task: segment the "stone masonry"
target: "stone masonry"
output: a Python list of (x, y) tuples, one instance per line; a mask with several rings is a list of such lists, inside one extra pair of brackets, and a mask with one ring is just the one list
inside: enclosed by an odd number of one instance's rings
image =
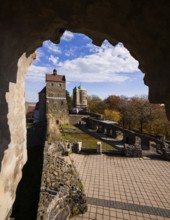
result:
[(44, 153), (44, 159), (42, 180), (41, 187), (40, 197), (37, 220), (38, 220), (67, 219), (67, 217), (75, 215), (84, 213), (87, 209), (85, 194), (83, 192), (83, 187), (81, 182), (78, 176), (78, 174), (69, 156), (63, 157), (66, 147), (67, 143), (62, 142), (58, 142), (52, 143), (46, 143)]
[(54, 68), (53, 74), (46, 74), (46, 100), (47, 114), (51, 114), (56, 119), (56, 123), (59, 124), (63, 124), (68, 123), (69, 120), (68, 115), (68, 110), (66, 96), (66, 80), (64, 75), (58, 75), (55, 69)]
[(66, 79), (64, 75), (59, 75), (57, 74), (57, 70), (53, 69), (53, 74), (46, 74), (46, 85), (43, 89), (39, 94), (39, 119), (40, 121), (44, 120), (43, 121), (47, 120), (47, 134), (48, 140), (54, 141), (55, 140), (59, 138), (60, 138), (60, 134), (58, 126), (60, 124), (65, 124), (69, 123), (69, 118), (67, 102), (66, 97)]

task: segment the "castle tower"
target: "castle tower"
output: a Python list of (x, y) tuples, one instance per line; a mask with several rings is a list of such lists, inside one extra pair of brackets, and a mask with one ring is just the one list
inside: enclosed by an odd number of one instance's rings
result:
[(76, 107), (80, 106), (80, 96), (79, 91), (77, 87), (76, 86), (73, 90), (73, 106)]
[(87, 109), (87, 92), (81, 85), (79, 86), (74, 88), (73, 91), (73, 104), (74, 108), (77, 108), (78, 110), (82, 110), (86, 111)]
[(68, 118), (68, 109), (66, 97), (66, 80), (64, 75), (58, 75), (56, 70), (54, 68), (53, 74), (46, 74), (46, 110), (47, 116), (53, 117), (56, 121), (57, 124), (63, 124), (68, 123), (69, 119)]

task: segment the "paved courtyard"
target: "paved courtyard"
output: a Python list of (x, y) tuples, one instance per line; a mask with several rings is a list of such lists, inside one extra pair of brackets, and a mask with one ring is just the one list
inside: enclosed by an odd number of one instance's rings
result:
[(74, 161), (76, 168), (83, 183), (88, 202), (88, 211), (83, 215), (75, 217), (74, 220), (87, 219), (105, 220), (124, 219), (135, 219), (139, 220), (146, 219), (170, 219), (170, 162), (161, 160), (153, 160), (145, 158), (129, 158), (103, 155), (90, 155), (72, 154), (71, 157)]

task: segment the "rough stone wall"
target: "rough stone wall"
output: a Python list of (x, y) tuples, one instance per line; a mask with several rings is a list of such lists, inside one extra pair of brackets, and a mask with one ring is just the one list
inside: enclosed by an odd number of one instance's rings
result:
[(76, 107), (80, 105), (80, 94), (78, 88), (75, 88), (73, 91), (73, 106)]
[(77, 114), (79, 115), (74, 114), (70, 115), (72, 114), (69, 115), (69, 120), (72, 125), (75, 125), (81, 123), (86, 123), (82, 121), (82, 118), (86, 118), (90, 117), (86, 115), (81, 115)]
[(82, 90), (78, 88), (80, 87), (76, 88), (76, 86), (73, 91), (73, 106), (79, 108), (84, 108), (82, 109), (86, 108), (87, 110), (87, 92), (86, 90)]
[(46, 85), (46, 107), (47, 127), (47, 139), (51, 141), (56, 141), (56, 140), (61, 138), (60, 134), (59, 125), (60, 124), (65, 124), (69, 123), (68, 108), (67, 104), (66, 95), (65, 83), (59, 82), (47, 82)]
[(85, 90), (80, 90), (80, 106), (83, 108), (87, 108), (87, 91)]
[[(22, 169), (27, 159), (26, 146), (26, 131), (25, 108), (25, 99), (24, 95), (25, 91), (25, 74), (32, 61), (32, 55), (28, 59), (25, 54), (23, 54), (18, 62), (18, 67), (16, 83), (9, 83), (9, 91), (6, 95), (6, 101), (8, 104), (8, 112), (7, 117), (9, 128), (10, 136), (9, 141), (9, 145), (6, 141), (6, 149), (4, 152), (3, 158), (1, 162), (0, 183), (0, 219), (5, 219), (10, 212), (12, 205), (15, 199), (15, 192), (22, 175)], [(0, 141), (2, 145), (2, 140), (6, 137), (3, 137)]]
[(66, 97), (66, 92), (65, 83), (59, 82), (47, 82), (46, 85), (46, 98), (47, 114), (52, 114), (55, 119), (57, 124), (65, 124), (69, 122), (68, 115), (68, 109)]
[(54, 142), (49, 144), (46, 142), (44, 153), (44, 159), (42, 180), (40, 198), (37, 219), (39, 220), (43, 219), (48, 220), (58, 219), (63, 220), (67, 219), (67, 217), (72, 216), (83, 213), (87, 210), (87, 207), (85, 195), (83, 192), (83, 188), (80, 180), (72, 162), (69, 156), (63, 157), (66, 147), (66, 143), (60, 141)]
[(44, 93), (40, 93), (39, 96), (39, 121), (45, 121), (46, 119), (46, 94)]

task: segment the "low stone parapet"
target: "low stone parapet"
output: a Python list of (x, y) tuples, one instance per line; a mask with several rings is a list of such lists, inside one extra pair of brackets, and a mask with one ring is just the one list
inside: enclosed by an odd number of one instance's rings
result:
[(101, 142), (97, 142), (96, 147), (97, 154), (102, 154), (102, 143)]
[(40, 198), (37, 218), (38, 220), (43, 219), (51, 220), (56, 219), (67, 219), (67, 217), (76, 215), (84, 213), (87, 209), (86, 198), (84, 193), (82, 184), (78, 176), (78, 174), (69, 156), (62, 157), (63, 151), (66, 147), (64, 142), (49, 143), (51, 144), (46, 143), (44, 154), (44, 159), (42, 180), (41, 187)]
[(167, 160), (170, 160), (170, 148), (165, 148), (162, 150), (163, 154), (163, 158)]
[(142, 150), (140, 146), (130, 145), (125, 145), (124, 150), (125, 156), (128, 157), (142, 157)]
[(80, 141), (73, 143), (72, 147), (72, 151), (75, 153), (80, 153), (82, 149), (82, 142)]

